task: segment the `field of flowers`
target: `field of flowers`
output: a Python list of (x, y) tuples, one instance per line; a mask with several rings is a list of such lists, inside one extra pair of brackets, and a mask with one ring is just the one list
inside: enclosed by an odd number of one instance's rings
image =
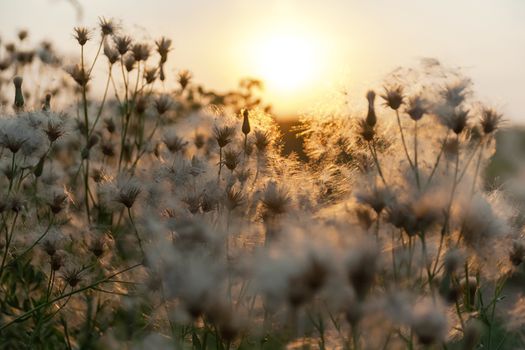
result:
[[(262, 82), (246, 78), (234, 92), (218, 93), (196, 84), (187, 70), (175, 76), (166, 72), (167, 59), (176, 59), (171, 40), (163, 37), (151, 43), (135, 41), (110, 21), (102, 18), (96, 30), (73, 28), (79, 55), (76, 65), (67, 65), (49, 42), (31, 46), (27, 32), (20, 31), (17, 43), (0, 43), (0, 349), (506, 349), (525, 349), (524, 239), (520, 207), (502, 187), (494, 188), (484, 180), (485, 168), (495, 150), (495, 135), (503, 122), (502, 114), (476, 100), (470, 79), (432, 59), (423, 60), (420, 67), (397, 70), (363, 96), (364, 108), (338, 102), (303, 117), (296, 131), (303, 137), (307, 161), (283, 155), (281, 132), (268, 107), (257, 96)], [(106, 72), (96, 80), (92, 76), (96, 68)], [(94, 57), (85, 53), (87, 45), (95, 49)]]

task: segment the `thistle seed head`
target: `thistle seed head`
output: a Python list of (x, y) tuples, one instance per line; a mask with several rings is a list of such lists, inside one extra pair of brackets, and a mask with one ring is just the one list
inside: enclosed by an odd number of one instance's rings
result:
[(403, 91), (403, 87), (399, 85), (395, 86), (389, 87), (384, 87), (385, 92), (386, 93), (380, 96), (385, 100), (385, 106), (387, 106), (394, 110), (398, 110), (403, 103), (404, 102)]

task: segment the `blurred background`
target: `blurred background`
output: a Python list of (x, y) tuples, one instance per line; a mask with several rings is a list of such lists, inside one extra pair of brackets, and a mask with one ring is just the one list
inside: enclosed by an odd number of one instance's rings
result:
[(256, 77), (265, 82), (264, 98), (273, 105), (274, 112), (282, 118), (289, 118), (311, 110), (334, 94), (346, 92), (351, 100), (361, 101), (365, 88), (376, 85), (397, 66), (412, 66), (424, 57), (436, 58), (447, 66), (459, 67), (472, 79), (479, 98), (501, 110), (513, 123), (525, 123), (525, 90), (523, 86), (525, 79), (525, 0), (449, 0), (431, 1), (409, 0), (266, 0), (194, 0), (190, 1), (150, 0), (0, 0), (0, 34), (4, 42), (14, 40), (18, 29), (29, 29), (31, 41), (51, 40), (64, 54), (78, 55), (71, 28), (80, 25), (96, 28), (99, 16), (114, 19), (137, 39), (155, 39), (164, 34), (175, 42), (170, 72), (183, 68), (190, 70), (197, 81), (213, 89), (232, 89), (242, 77)]

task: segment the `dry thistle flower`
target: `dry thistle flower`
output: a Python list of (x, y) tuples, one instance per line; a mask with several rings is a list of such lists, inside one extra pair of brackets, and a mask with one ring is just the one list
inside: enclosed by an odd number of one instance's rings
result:
[(255, 140), (255, 145), (257, 149), (260, 153), (262, 153), (266, 150), (270, 143), (270, 133), (257, 130), (254, 132)]
[(150, 53), (150, 48), (147, 44), (141, 43), (137, 43), (132, 46), (131, 51), (135, 60), (138, 62), (142, 61), (146, 61), (149, 57)]
[(359, 128), (358, 132), (362, 139), (368, 142), (372, 141), (374, 139), (375, 133), (373, 127), (369, 125), (369, 123), (365, 120), (359, 120), (358, 124)]
[(399, 85), (391, 87), (384, 87), (385, 93), (385, 94), (380, 96), (385, 100), (385, 105), (389, 107), (394, 110), (398, 110), (403, 103), (403, 87)]
[(163, 141), (166, 146), (171, 153), (174, 153), (179, 152), (184, 150), (188, 143), (182, 138), (173, 133), (166, 133), (164, 136)]
[(232, 211), (238, 207), (243, 203), (244, 199), (244, 195), (243, 195), (241, 190), (237, 190), (233, 187), (228, 188), (226, 191), (225, 204), (226, 208), (230, 211)]
[(409, 99), (407, 107), (406, 112), (410, 117), (412, 120), (417, 121), (421, 119), (426, 112), (427, 114), (427, 110), (425, 106), (426, 105), (426, 101), (420, 96), (415, 96)]
[(115, 132), (116, 130), (116, 126), (114, 121), (112, 118), (108, 118), (104, 120), (105, 127), (107, 131), (111, 134)]
[(484, 108), (482, 111), (482, 115), (480, 121), (481, 126), (484, 133), (486, 134), (490, 134), (497, 130), (502, 120), (502, 114), (500, 114), (493, 109), (488, 108)]
[(467, 89), (470, 83), (470, 80), (463, 80), (450, 85), (445, 88), (441, 93), (441, 94), (445, 99), (448, 105), (453, 107), (457, 107), (461, 105), (464, 101), (467, 93)]
[(42, 245), (44, 251), (48, 256), (53, 257), (57, 251), (57, 241), (45, 240)]
[(96, 236), (96, 237), (92, 239), (88, 247), (88, 249), (96, 258), (100, 258), (104, 254), (106, 245), (106, 239), (102, 236)]
[(152, 83), (156, 80), (157, 76), (157, 68), (153, 67), (154, 68), (148, 68), (144, 70), (144, 79), (145, 79), (147, 84), (151, 84)]
[(103, 17), (99, 17), (99, 25), (103, 38), (104, 36), (113, 35), (114, 33), (116, 28), (112, 20), (109, 19), (109, 20)]
[(72, 65), (68, 67), (66, 67), (66, 71), (75, 81), (80, 87), (82, 87), (86, 86), (90, 79), (90, 78), (87, 73), (81, 66), (77, 64), (78, 65)]
[(115, 144), (110, 140), (112, 139), (103, 139), (103, 140), (100, 145), (100, 147), (101, 151), (104, 156), (111, 157), (115, 156), (116, 152), (115, 151)]
[(278, 186), (276, 182), (270, 181), (266, 186), (261, 201), (264, 210), (263, 215), (263, 219), (270, 218), (283, 214), (288, 210), (291, 200), (287, 190), (284, 187)]
[(179, 72), (177, 78), (178, 83), (181, 85), (181, 89), (183, 90), (187, 87), (191, 80), (192, 76), (191, 72), (190, 72), (187, 70), (182, 70), (180, 71)]
[(221, 126), (223, 127), (214, 126), (213, 129), (214, 136), (220, 148), (223, 148), (229, 144), (232, 140), (232, 138), (235, 132), (235, 128), (228, 126)]
[(455, 109), (449, 116), (447, 120), (447, 126), (455, 133), (459, 135), (465, 128), (467, 125), (469, 111), (467, 110), (459, 109)]
[(76, 287), (81, 280), (80, 274), (82, 270), (80, 269), (69, 269), (64, 272), (62, 276), (65, 281), (69, 284), (69, 286), (73, 288)]
[(88, 40), (89, 40), (91, 35), (89, 29), (88, 29), (84, 27), (75, 27), (74, 30), (74, 37), (78, 42), (81, 46), (84, 46)]
[(62, 211), (67, 203), (68, 196), (62, 192), (62, 193), (58, 192), (54, 192), (52, 198), (48, 203), (48, 205), (52, 213), (56, 215)]
[(53, 121), (48, 121), (46, 129), (44, 129), (44, 131), (48, 137), (48, 139), (51, 143), (55, 141), (63, 135), (64, 135), (64, 127), (62, 123), (52, 122)]
[(136, 182), (132, 180), (124, 181), (118, 184), (118, 192), (115, 201), (123, 204), (128, 209), (132, 207), (141, 191), (140, 186)]
[(195, 194), (190, 194), (183, 198), (182, 201), (187, 204), (188, 209), (190, 213), (194, 214), (198, 213), (200, 208), (201, 200), (200, 196)]
[(204, 135), (200, 133), (196, 133), (193, 140), (194, 144), (197, 149), (201, 149), (205, 144), (206, 142), (205, 135)]
[(240, 162), (240, 160), (239, 153), (234, 150), (229, 149), (225, 151), (224, 156), (223, 164), (231, 171), (233, 172)]
[(359, 202), (367, 205), (371, 207), (375, 211), (378, 216), (386, 206), (392, 197), (391, 192), (387, 188), (375, 186), (374, 188), (368, 191), (362, 191), (357, 193), (356, 197)]
[(58, 271), (64, 264), (64, 256), (61, 254), (55, 254), (51, 256), (50, 260), (50, 264), (52, 271)]
[(366, 97), (368, 101), (368, 112), (365, 120), (367, 125), (371, 127), (372, 128), (376, 125), (377, 121), (377, 117), (376, 117), (374, 104), (375, 96), (376, 96), (374, 91), (372, 90), (371, 90), (367, 93)]
[(160, 37), (162, 38), (156, 41), (155, 42), (157, 49), (157, 51), (161, 57), (160, 62), (161, 65), (165, 63), (166, 63), (168, 54), (171, 49), (171, 45), (172, 43), (171, 39), (166, 38), (164, 37)]
[(167, 112), (171, 107), (172, 103), (172, 99), (169, 95), (163, 94), (164, 95), (160, 95), (154, 102), (154, 105), (158, 114), (161, 116)]
[(24, 98), (22, 90), (22, 84), (23, 80), (21, 76), (17, 76), (13, 79), (13, 83), (15, 87), (15, 94), (14, 105), (13, 105), (15, 110), (18, 111), (22, 110), (24, 106)]
[(121, 56), (125, 55), (129, 50), (131, 46), (132, 40), (129, 36), (114, 36), (113, 40), (116, 46), (116, 48), (118, 52)]

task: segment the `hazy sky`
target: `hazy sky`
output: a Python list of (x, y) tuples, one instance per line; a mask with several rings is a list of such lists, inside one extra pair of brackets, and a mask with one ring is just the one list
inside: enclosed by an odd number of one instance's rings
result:
[[(164, 34), (173, 39), (175, 48), (170, 57), (175, 69), (186, 68), (192, 71), (196, 80), (214, 88), (225, 89), (235, 86), (240, 77), (258, 75), (268, 80), (267, 97), (280, 113), (291, 114), (308, 108), (329, 91), (336, 91), (345, 85), (350, 87), (350, 93), (361, 94), (365, 86), (376, 83), (396, 66), (415, 66), (421, 57), (433, 57), (450, 66), (460, 66), (473, 80), (479, 97), (502, 110), (509, 119), (525, 123), (525, 0), (515, 0), (316, 0), (78, 0), (83, 12), (80, 18), (70, 0), (0, 0), (0, 36), (13, 39), (17, 29), (26, 28), (30, 30), (32, 40), (52, 39), (63, 52), (73, 53), (72, 27), (80, 24), (95, 28), (99, 16), (117, 19), (139, 39), (155, 39)], [(276, 75), (290, 75), (289, 84), (277, 80)], [(296, 58), (292, 52), (304, 58), (298, 66), (292, 64)], [(288, 62), (289, 66), (271, 67), (279, 62)], [(281, 54), (260, 51), (282, 49)]]

